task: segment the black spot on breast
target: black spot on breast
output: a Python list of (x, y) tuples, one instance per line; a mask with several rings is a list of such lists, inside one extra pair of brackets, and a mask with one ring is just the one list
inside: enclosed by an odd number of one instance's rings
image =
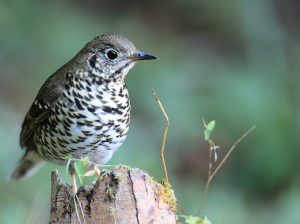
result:
[(51, 137), (51, 141), (52, 145), (56, 145), (56, 144), (52, 138)]
[(90, 66), (93, 68), (95, 68), (96, 59), (97, 59), (96, 55), (94, 55), (89, 61)]
[(79, 84), (80, 88), (84, 89), (84, 87), (80, 81)]
[(80, 86), (79, 86), (77, 82), (76, 87), (78, 90), (81, 90)]
[(69, 124), (74, 124), (74, 122), (67, 117), (66, 118), (66, 122)]
[(73, 90), (72, 92), (73, 96), (78, 97), (78, 94)]
[(92, 91), (90, 87), (88, 86), (87, 85), (86, 89), (89, 93), (90, 92)]
[(59, 128), (58, 130), (59, 134), (63, 136), (65, 136), (65, 135)]
[(87, 102), (83, 100), (84, 101), (81, 101), (84, 106), (88, 106), (88, 103)]
[(90, 133), (90, 131), (82, 131), (82, 133), (86, 136), (91, 136), (94, 135)]
[(124, 110), (126, 107), (125, 105), (123, 108), (121, 103), (116, 105), (118, 106), (117, 107), (120, 109)]
[(64, 122), (63, 127), (64, 125), (64, 129), (68, 129), (68, 131), (70, 127), (71, 129), (71, 124), (67, 123), (69, 122)]
[(103, 81), (101, 80), (99, 80), (95, 83), (98, 85), (102, 85), (103, 83)]
[(64, 142), (62, 139), (58, 138), (57, 137), (58, 143), (59, 143), (63, 144)]
[(80, 113), (79, 113), (80, 118), (86, 118), (88, 117), (84, 115)]
[(86, 96), (85, 96), (84, 99), (89, 102), (92, 100), (88, 97)]
[(69, 140), (74, 144), (80, 143), (77, 141)]
[(57, 101), (57, 106), (58, 104), (61, 108), (62, 106), (62, 105), (60, 101)]
[(56, 115), (60, 115), (60, 112), (58, 107), (55, 107), (55, 113)]
[(72, 118), (76, 118), (75, 117), (72, 113), (68, 112), (68, 116)]
[(62, 108), (61, 112), (65, 117), (66, 115), (66, 114)]
[(69, 80), (69, 85), (72, 87), (74, 87), (74, 82), (71, 80)]
[(79, 93), (77, 93), (78, 98), (83, 99), (83, 96)]
[(102, 99), (104, 98), (100, 95), (96, 94), (96, 97), (101, 100)]
[(78, 99), (76, 98), (75, 97), (75, 102), (78, 108), (78, 109), (83, 110), (84, 110), (83, 106), (82, 105)]
[(66, 148), (66, 146), (60, 143), (58, 143), (62, 148)]
[(107, 107), (103, 107), (102, 110), (105, 112), (110, 113), (114, 110), (111, 110), (114, 108)]
[(104, 107), (103, 106), (102, 110), (107, 113), (111, 113), (114, 114), (115, 113), (121, 115), (122, 113), (118, 108)]
[(95, 130), (97, 130), (97, 131), (102, 129), (104, 127), (102, 126), (95, 126)]
[(59, 156), (57, 152), (54, 150), (52, 151), (51, 151), (54, 155)]
[(94, 111), (95, 113), (95, 108), (89, 108), (88, 106), (87, 110), (88, 108), (88, 111), (93, 113)]
[(77, 126), (85, 126), (85, 123), (77, 121)]
[(68, 101), (73, 104), (75, 103), (69, 98), (68, 97)]
[(74, 116), (78, 119), (82, 118), (80, 116), (80, 115), (75, 113)]

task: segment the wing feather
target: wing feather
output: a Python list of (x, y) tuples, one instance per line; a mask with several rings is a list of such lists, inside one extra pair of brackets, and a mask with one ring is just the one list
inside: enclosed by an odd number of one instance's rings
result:
[(66, 79), (63, 75), (59, 75), (61, 72), (58, 71), (48, 78), (39, 91), (36, 97), (24, 119), (20, 136), (20, 144), (22, 148), (26, 146), (27, 142), (33, 134), (37, 128), (41, 125), (46, 118), (50, 116), (52, 112), (51, 108), (52, 106), (60, 96), (65, 88)]

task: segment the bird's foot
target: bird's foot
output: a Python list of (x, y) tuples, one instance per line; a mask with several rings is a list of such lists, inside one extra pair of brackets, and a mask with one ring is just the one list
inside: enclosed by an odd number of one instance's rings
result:
[(76, 180), (75, 173), (71, 174), (70, 174), (72, 179), (73, 187), (74, 194), (75, 193), (77, 193), (77, 189)]

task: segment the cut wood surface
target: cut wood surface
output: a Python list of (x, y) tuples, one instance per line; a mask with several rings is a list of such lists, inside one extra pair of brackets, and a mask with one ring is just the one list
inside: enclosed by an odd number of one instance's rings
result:
[(51, 207), (49, 224), (56, 223), (64, 223), (77, 224), (81, 223), (92, 224), (166, 224), (176, 224), (176, 214), (170, 208), (171, 199), (166, 200), (162, 195), (164, 187), (155, 181), (151, 180), (146, 172), (137, 168), (128, 170), (126, 167), (121, 166), (111, 171), (104, 170), (100, 173), (99, 180), (93, 183), (93, 186), (83, 186), (79, 188), (77, 193), (78, 201), (70, 187), (61, 183), (61, 176), (57, 170), (52, 171), (51, 182), (52, 180), (51, 199)]

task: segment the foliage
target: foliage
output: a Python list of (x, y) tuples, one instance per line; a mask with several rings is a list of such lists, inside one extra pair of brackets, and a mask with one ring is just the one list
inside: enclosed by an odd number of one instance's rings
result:
[(81, 184), (83, 183), (83, 177), (85, 176), (89, 176), (94, 175), (96, 171), (95, 170), (89, 171), (86, 173), (84, 173), (84, 167), (88, 164), (89, 160), (89, 157), (86, 156), (84, 159), (83, 157), (80, 159), (74, 159), (73, 160), (72, 155), (69, 155), (65, 157), (62, 157), (62, 159), (68, 159), (68, 162), (66, 168), (68, 174), (68, 169), (71, 161), (74, 160), (75, 160), (74, 164), (75, 170), (77, 174)]
[(206, 215), (203, 221), (201, 218), (192, 216), (179, 215), (179, 217), (181, 217), (185, 218), (185, 222), (188, 224), (211, 224), (211, 222), (207, 219)]

